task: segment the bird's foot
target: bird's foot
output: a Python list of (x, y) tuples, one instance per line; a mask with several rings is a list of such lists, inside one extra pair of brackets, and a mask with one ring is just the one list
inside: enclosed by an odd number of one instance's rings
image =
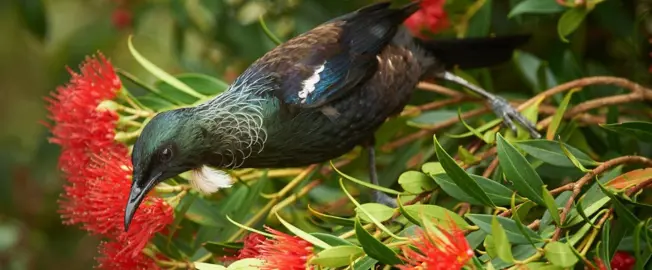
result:
[(527, 130), (533, 138), (537, 139), (541, 137), (534, 124), (526, 118), (512, 106), (511, 106), (507, 100), (501, 97), (497, 96), (492, 96), (488, 101), (491, 107), (495, 114), (502, 118), (505, 125), (509, 128), (515, 133), (517, 132), (517, 127), (515, 122), (519, 124)]
[(392, 208), (397, 208), (398, 206), (396, 199), (380, 191), (376, 190), (372, 190), (372, 199), (374, 202), (388, 206)]

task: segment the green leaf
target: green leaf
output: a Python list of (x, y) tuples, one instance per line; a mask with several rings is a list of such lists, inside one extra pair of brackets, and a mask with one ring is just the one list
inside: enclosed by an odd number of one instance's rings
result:
[(198, 194), (191, 194), (193, 193), (187, 195), (183, 198), (182, 202), (186, 200), (193, 200), (188, 209), (185, 213), (185, 217), (190, 220), (197, 223), (205, 226), (220, 227), (224, 227), (226, 224), (222, 218), (225, 213), (219, 211), (215, 203), (205, 200), (197, 198)]
[(493, 240), (496, 250), (497, 257), (506, 262), (513, 262), (514, 260), (511, 250), (511, 245), (507, 238), (506, 232), (505, 231), (496, 217), (494, 215), (491, 226), (491, 231), (493, 238)]
[(314, 215), (315, 216), (322, 220), (333, 224), (347, 226), (352, 226), (354, 223), (354, 219), (348, 218), (344, 218), (336, 216), (325, 214), (317, 211), (308, 205), (308, 211)]
[(508, 16), (510, 18), (523, 14), (551, 14), (558, 13), (566, 9), (555, 1), (539, 0), (526, 0), (519, 3), (513, 8), (511, 10)]
[[(493, 143), (494, 137), (495, 136), (491, 136), (487, 137), (486, 133), (490, 133), (492, 132), (487, 130), (489, 130), (502, 122), (502, 119), (498, 118), (488, 122), (477, 128), (475, 128), (475, 132), (479, 132), (481, 133), (487, 131), (483, 136), (483, 141)], [(460, 134), (446, 134), (447, 137), (456, 138), (462, 138), (469, 137), (475, 135), (474, 131), (471, 131)]]
[(450, 228), (450, 221), (454, 222), (456, 226), (462, 229), (467, 229), (471, 226), (461, 217), (456, 213), (445, 208), (435, 205), (409, 205), (402, 208), (412, 219), (416, 220), (420, 220), (419, 216), (431, 220), (437, 220), (439, 226), (446, 228)]
[(228, 270), (257, 270), (261, 268), (265, 263), (265, 261), (261, 259), (253, 258), (246, 258), (248, 259), (244, 259), (236, 261), (229, 265)]
[(427, 128), (445, 121), (451, 118), (456, 116), (456, 112), (449, 110), (433, 110), (424, 112), (417, 116), (408, 120), (406, 125), (412, 126), (418, 128)]
[[(514, 220), (498, 216), (497, 219), (500, 223), (506, 232), (507, 238), (511, 243), (516, 244), (528, 244), (531, 242), (522, 234), (521, 234)], [(468, 214), (465, 216), (469, 219), (482, 230), (488, 233), (492, 233), (491, 228), (492, 221), (494, 216), (493, 215), (477, 214)], [(536, 233), (530, 229), (526, 227), (526, 233), (532, 241), (537, 242), (543, 241), (541, 237)]]
[(497, 134), (497, 153), (500, 165), (508, 180), (512, 181), (514, 187), (521, 195), (530, 199), (540, 205), (544, 204), (540, 191), (543, 187), (543, 182), (531, 165), (520, 153), (499, 134)]
[(560, 39), (564, 42), (569, 42), (566, 37), (577, 29), (581, 24), (589, 12), (587, 8), (580, 6), (581, 7), (576, 7), (568, 10), (564, 12), (560, 19), (559, 19), (557, 28)]
[[(596, 245), (596, 250), (603, 262), (610, 262), (612, 258), (613, 253), (611, 252), (609, 247), (611, 246), (610, 242), (610, 238), (611, 228), (610, 222), (605, 222), (602, 226), (601, 238), (601, 242)], [(604, 264), (608, 270), (612, 270), (610, 264)]]
[(391, 249), (375, 238), (368, 232), (364, 229), (358, 219), (356, 219), (355, 226), (356, 236), (360, 243), (364, 251), (368, 256), (373, 258), (385, 264), (394, 265), (402, 263), (402, 261), (398, 258), (396, 253)]
[[(220, 80), (213, 77), (202, 74), (194, 73), (187, 73), (185, 74), (180, 74), (175, 76), (178, 80), (184, 83), (199, 93), (210, 96), (218, 95), (228, 89), (229, 85), (225, 82)], [(169, 85), (168, 82), (164, 84)]]
[(546, 137), (544, 137), (548, 140), (554, 140), (555, 136), (560, 125), (564, 115), (570, 102), (573, 93), (580, 90), (580, 88), (574, 88), (567, 93), (557, 109), (547, 130)]
[(463, 191), (479, 201), (484, 205), (494, 207), (496, 206), (491, 200), (483, 189), (466, 173), (440, 145), (435, 136), (433, 136), (435, 147), (435, 151), (440, 163), (446, 172), (458, 185)]
[[(495, 181), (476, 175), (470, 174), (471, 178), (473, 178), (475, 182), (485, 190), (491, 201), (500, 206), (509, 205), (511, 198), (512, 190), (505, 186)], [(465, 192), (446, 174), (431, 175), (431, 176), (444, 192), (454, 198), (461, 201), (468, 202), (475, 205), (483, 205), (482, 203), (469, 195)], [(522, 202), (525, 200), (519, 196), (517, 198), (517, 202)]]
[(524, 266), (527, 267), (524, 269), (533, 270), (564, 270), (564, 268), (545, 262), (530, 262), (532, 263), (528, 263)]
[(558, 209), (554, 198), (546, 186), (543, 186), (542, 191), (542, 196), (546, 206), (553, 220), (557, 225), (561, 226), (560, 214)]
[(580, 163), (580, 162), (568, 149), (561, 141), (559, 141), (559, 145), (562, 150), (563, 151), (565, 156), (569, 159), (574, 166), (575, 167), (581, 171), (587, 173), (591, 171), (587, 169)]
[(487, 253), (490, 258), (497, 258), (498, 256), (498, 252), (496, 247), (494, 238), (492, 235), (488, 234), (487, 234), (484, 240), (483, 245)]
[(330, 245), (316, 237), (313, 236), (309, 234), (289, 223), (283, 219), (277, 214), (279, 213), (275, 213), (276, 216), (279, 221), (291, 232), (302, 239), (314, 245), (323, 249), (328, 249), (326, 248), (332, 247)]
[(259, 17), (259, 22), (263, 30), (267, 37), (277, 45), (279, 45), (282, 43), (281, 40), (274, 35), (267, 26), (263, 18), (263, 17), (262, 13)]
[(343, 246), (335, 246), (324, 250), (316, 254), (310, 261), (311, 264), (315, 264), (326, 267), (332, 267), (334, 268), (346, 266), (357, 259), (359, 257), (364, 254), (363, 249), (357, 246), (349, 245)]
[(623, 135), (632, 136), (641, 141), (652, 143), (652, 123), (648, 122), (640, 122), (634, 121), (632, 122), (617, 123), (611, 124), (601, 125), (601, 127), (611, 130)]
[(554, 265), (565, 268), (574, 266), (578, 261), (578, 259), (571, 249), (571, 248), (567, 243), (557, 242), (551, 242), (544, 247), (544, 253), (546, 258)]
[(445, 171), (439, 162), (429, 162), (424, 164), (423, 164), (421, 168), (423, 172), (431, 176), (443, 173), (445, 173)]
[(368, 256), (365, 256), (356, 262), (351, 269), (354, 270), (375, 270), (376, 263), (379, 261), (375, 259)]
[(199, 99), (205, 98), (205, 96), (197, 92), (184, 83), (180, 81), (149, 61), (140, 54), (134, 47), (132, 43), (132, 36), (129, 36), (128, 43), (128, 47), (132, 55), (139, 64), (144, 68), (151, 73), (156, 77), (161, 80), (189, 95)]
[(593, 166), (600, 164), (593, 160), (586, 154), (581, 151), (562, 142), (556, 142), (551, 140), (536, 139), (534, 140), (529, 140), (517, 142), (518, 147), (530, 155), (540, 160), (553, 165), (563, 167), (576, 167), (564, 153), (560, 145), (562, 143), (568, 150), (572, 154), (573, 154), (582, 165)]
[(620, 218), (627, 224), (638, 224), (640, 221), (621, 201), (619, 197), (610, 191), (605, 188), (600, 182), (596, 182), (596, 183), (605, 195), (611, 199), (614, 209)]
[(369, 183), (368, 181), (362, 181), (346, 174), (345, 174), (335, 167), (333, 163), (331, 161), (331, 167), (339, 174), (344, 178), (360, 185), (376, 190), (391, 194), (398, 195), (400, 194), (400, 192), (387, 188)]
[(414, 194), (418, 194), (422, 193), (426, 191), (431, 191), (435, 189), (436, 185), (432, 178), (425, 174), (417, 171), (409, 171), (402, 173), (399, 177), (398, 182), (405, 191)]
[[(533, 247), (535, 245), (534, 241), (531, 238), (527, 231), (528, 228), (523, 224), (521, 220), (519, 215), (520, 209), (516, 209), (515, 201), (516, 193), (513, 193), (510, 206), (511, 206), (512, 212), (512, 218), (514, 221), (518, 229), (521, 233)], [(527, 205), (525, 204), (520, 207), (528, 207), (530, 206), (527, 206), (532, 204), (532, 202), (528, 202), (530, 203)]]
[[(394, 213), (394, 209), (391, 208), (383, 204), (375, 203), (367, 203), (363, 204), (356, 208), (356, 212), (358, 217), (368, 223), (373, 222), (367, 215), (367, 213), (373, 216), (377, 220), (381, 222), (388, 220), (392, 217)], [(361, 210), (362, 207), (365, 210)]]
[(396, 235), (385, 226), (372, 215), (365, 211), (367, 210), (363, 208), (361, 208), (361, 204), (355, 200), (347, 190), (344, 185), (343, 181), (340, 177), (339, 181), (340, 187), (341, 189), (349, 199), (355, 205), (360, 209), (360, 211), (364, 212), (373, 224), (375, 224), (378, 228), (382, 230), (389, 235), (395, 238), (400, 239), (405, 239), (402, 237), (400, 237)]
[(466, 37), (483, 37), (487, 36), (492, 25), (492, 12), (493, 0), (485, 0), (483, 1), (479, 1), (474, 4), (476, 7), (478, 3), (483, 3), (472, 16), (468, 22), (468, 28), (466, 32)]
[(335, 236), (330, 234), (322, 233), (311, 233), (309, 234), (323, 241), (332, 246), (352, 245), (354, 244), (346, 240)]
[(45, 0), (21, 0), (12, 2), (18, 5), (18, 13), (22, 16), (29, 31), (42, 41), (47, 37), (48, 31), (48, 26), (46, 13), (46, 9), (44, 4)]
[(483, 141), (488, 144), (493, 142), (487, 141), (486, 141), (481, 132), (467, 124), (465, 120), (463, 119), (462, 114), (461, 108), (462, 107), (458, 108), (458, 112), (457, 117), (458, 115), (458, 120), (474, 135), (478, 138), (483, 140)]
[(212, 264), (208, 263), (199, 262), (195, 262), (194, 265), (196, 270), (226, 270), (227, 268), (221, 265)]

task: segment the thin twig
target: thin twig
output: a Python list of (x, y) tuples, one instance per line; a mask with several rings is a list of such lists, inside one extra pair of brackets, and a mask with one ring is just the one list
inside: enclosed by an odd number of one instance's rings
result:
[[(564, 224), (566, 218), (572, 207), (574, 201), (581, 191), (582, 187), (595, 177), (612, 167), (620, 164), (629, 163), (640, 163), (652, 167), (652, 160), (641, 156), (624, 156), (615, 158), (605, 162), (583, 176), (582, 178), (575, 182), (570, 183), (554, 190), (554, 191), (565, 190), (572, 190), (572, 193), (560, 214), (560, 224)], [(557, 227), (552, 238), (553, 241), (559, 239), (562, 229), (561, 227)]]

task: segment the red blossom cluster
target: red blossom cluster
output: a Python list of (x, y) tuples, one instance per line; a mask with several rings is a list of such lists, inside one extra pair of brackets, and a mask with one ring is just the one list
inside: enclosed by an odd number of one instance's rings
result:
[[(635, 257), (628, 253), (623, 251), (617, 251), (614, 255), (610, 263), (611, 269), (614, 270), (629, 270), (633, 269), (636, 263)], [(598, 270), (606, 270), (607, 268), (602, 260), (598, 258), (596, 261), (596, 265)]]
[(128, 1), (124, 0), (113, 0), (117, 6), (113, 11), (111, 18), (113, 24), (116, 28), (121, 30), (131, 26), (133, 21), (133, 16), (132, 12), (128, 6)]
[(153, 235), (164, 230), (173, 220), (173, 210), (165, 201), (159, 198), (148, 196), (134, 218), (129, 232), (124, 232), (123, 227), (124, 207), (129, 195), (132, 169), (127, 146), (114, 140), (116, 124), (119, 118), (115, 111), (98, 107), (102, 101), (114, 99), (121, 88), (121, 83), (109, 61), (101, 53), (98, 57), (87, 58), (80, 68), (80, 74), (68, 69), (72, 77), (68, 84), (59, 88), (46, 99), (48, 103), (49, 117), (54, 123), (48, 125), (52, 133), (51, 142), (61, 146), (61, 155), (59, 159), (59, 166), (67, 181), (59, 203), (63, 223), (79, 225), (92, 234), (103, 236), (110, 240), (101, 245), (100, 250), (102, 257), (98, 258), (101, 267), (108, 269), (139, 269), (156, 267), (151, 260), (141, 252)]
[(420, 4), (420, 9), (407, 19), (404, 24), (415, 36), (424, 38), (424, 33), (436, 33), (448, 27), (449, 23), (444, 7), (446, 0), (422, 0)]
[(446, 230), (440, 228), (438, 231), (420, 230), (416, 233), (416, 237), (411, 239), (411, 245), (418, 250), (415, 250), (407, 246), (402, 247), (403, 254), (402, 259), (407, 263), (396, 267), (403, 270), (409, 270), (430, 269), (435, 270), (460, 269), (472, 258), (474, 254), (465, 238), (463, 231), (451, 224), (450, 229)]
[[(441, 228), (438, 232), (426, 231), (418, 231), (415, 237), (410, 239), (410, 244), (402, 247), (403, 255), (401, 259), (407, 264), (403, 265), (396, 265), (397, 268), (407, 270), (434, 269), (461, 269), (472, 258), (474, 254), (464, 236), (464, 232), (452, 224), (448, 232)], [(273, 238), (267, 239), (262, 235), (255, 233), (250, 234), (243, 239), (243, 248), (239, 250), (236, 256), (225, 258), (229, 260), (251, 258), (259, 258), (265, 261), (262, 269), (266, 270), (285, 269), (314, 269), (307, 264), (313, 255), (314, 249), (310, 243), (296, 236), (292, 236), (266, 227), (267, 231), (273, 234)], [(416, 251), (409, 246), (415, 247)]]
[(243, 240), (243, 248), (238, 251), (236, 256), (224, 258), (227, 260), (237, 260), (249, 258), (258, 258), (265, 261), (264, 266), (260, 269), (267, 270), (285, 269), (292, 270), (297, 270), (314, 269), (307, 264), (313, 254), (313, 246), (308, 242), (296, 236), (292, 236), (273, 229), (268, 227), (264, 228), (275, 236), (272, 238), (265, 238), (262, 234), (252, 233), (246, 236)]

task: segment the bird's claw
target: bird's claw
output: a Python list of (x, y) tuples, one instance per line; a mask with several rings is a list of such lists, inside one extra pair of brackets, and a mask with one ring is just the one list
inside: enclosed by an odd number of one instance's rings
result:
[(502, 118), (505, 125), (509, 128), (516, 134), (517, 128), (515, 122), (522, 126), (530, 133), (531, 137), (537, 139), (542, 137), (537, 130), (535, 124), (527, 119), (503, 98), (498, 96), (495, 96), (489, 100), (490, 105), (495, 114)]

